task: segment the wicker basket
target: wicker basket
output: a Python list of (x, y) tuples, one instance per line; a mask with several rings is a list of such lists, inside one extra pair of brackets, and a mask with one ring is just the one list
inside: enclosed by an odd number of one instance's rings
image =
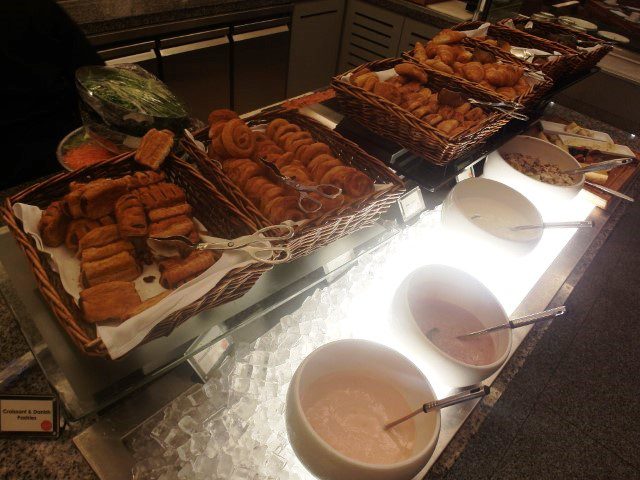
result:
[[(293, 238), (287, 242), (292, 254), (292, 259), (299, 258), (354, 232), (372, 225), (397, 199), (404, 191), (404, 186), (399, 177), (380, 161), (370, 156), (354, 143), (310, 118), (299, 113), (295, 110), (280, 110), (267, 113), (260, 113), (245, 120), (251, 125), (266, 124), (276, 118), (283, 118), (309, 132), (318, 141), (326, 143), (340, 160), (363, 171), (378, 184), (390, 184), (389, 188), (371, 193), (351, 203), (327, 212), (297, 228)], [(223, 193), (260, 226), (272, 225), (244, 194), (223, 172), (219, 163), (210, 159), (188, 140), (183, 140), (183, 146), (191, 155), (204, 175), (215, 183)], [(196, 138), (203, 141), (208, 140), (206, 130), (196, 133)]]
[[(141, 169), (133, 159), (133, 154), (129, 153), (73, 172), (59, 174), (9, 197), (1, 208), (3, 218), (26, 255), (36, 279), (39, 290), (53, 311), (60, 324), (83, 353), (92, 356), (109, 358), (108, 352), (101, 339), (96, 336), (95, 326), (82, 320), (81, 313), (76, 303), (63, 287), (59, 274), (53, 271), (47, 255), (37, 250), (33, 238), (24, 232), (21, 221), (14, 215), (12, 207), (15, 203), (22, 202), (45, 208), (52, 200), (60, 198), (68, 193), (70, 181), (86, 181), (99, 178), (120, 177)], [(209, 182), (193, 167), (176, 158), (172, 158), (162, 166), (168, 180), (183, 188), (189, 203), (193, 206), (196, 216), (213, 234), (222, 238), (233, 238), (255, 232), (257, 225), (236, 208)], [(221, 281), (199, 300), (165, 318), (152, 329), (141, 344), (169, 334), (178, 326), (199, 312), (238, 298), (251, 288), (261, 275), (271, 267), (264, 264), (251, 264), (245, 267), (232, 270)]]
[(582, 49), (574, 49), (570, 47), (565, 47), (577, 55), (573, 70), (569, 73), (574, 74), (579, 73), (592, 68), (606, 55), (614, 48), (610, 45), (602, 43), (602, 40), (582, 32), (577, 31), (556, 23), (531, 20), (527, 17), (518, 17), (514, 18), (509, 18), (501, 20), (499, 24), (504, 25), (511, 20), (517, 26), (526, 24), (527, 22), (532, 21), (535, 27), (540, 30), (551, 34), (558, 33), (570, 35), (575, 37), (579, 40), (593, 42), (600, 45), (589, 51)]
[[(559, 43), (553, 42), (549, 40), (534, 36), (528, 33), (502, 25), (496, 24), (492, 24), (488, 30), (488, 37), (499, 40), (505, 41), (514, 46), (539, 49), (550, 53), (557, 52), (562, 55), (556, 59), (535, 67), (539, 69), (553, 80), (558, 80), (564, 78), (572, 73), (582, 61), (575, 51)], [(464, 31), (478, 29), (485, 22), (477, 21), (472, 21), (459, 24), (453, 27), (452, 30)], [(492, 47), (481, 41), (474, 38), (468, 38), (470, 42), (485, 48)], [(514, 55), (514, 60), (519, 60)]]
[[(497, 131), (508, 122), (509, 118), (503, 114), (494, 111), (488, 115), (487, 119), (480, 123), (476, 127), (453, 138), (448, 137), (438, 130), (401, 107), (380, 96), (352, 84), (342, 78), (351, 72), (334, 77), (332, 84), (342, 108), (349, 116), (375, 133), (399, 144), (408, 149), (413, 153), (436, 165), (445, 165), (473, 147)], [(426, 85), (436, 91), (444, 87), (459, 92), (466, 98), (473, 98), (484, 101), (499, 101), (500, 99), (486, 93), (485, 89), (474, 87), (470, 82), (458, 83), (452, 81), (450, 76), (434, 71), (429, 71)], [(389, 70), (402, 61), (401, 59), (388, 59), (369, 63), (357, 68), (365, 67), (373, 71)]]
[[(527, 111), (533, 109), (541, 102), (545, 95), (553, 87), (553, 81), (547, 76), (542, 74), (543, 78), (528, 92), (513, 100), (527, 107)], [(404, 52), (402, 56), (425, 69), (429, 74), (436, 72), (449, 78), (449, 82), (457, 83), (477, 90), (479, 89), (490, 95), (497, 101), (503, 101), (506, 99), (493, 91), (485, 88), (460, 76), (452, 75), (435, 70), (428, 66), (421, 63), (415, 58), (413, 49), (410, 51)], [(532, 66), (508, 53), (500, 49), (485, 45), (482, 48), (489, 50), (502, 62), (508, 64), (514, 64), (521, 67), (527, 72), (532, 74), (535, 70)], [(477, 46), (479, 42), (466, 39), (463, 41), (469, 45)]]

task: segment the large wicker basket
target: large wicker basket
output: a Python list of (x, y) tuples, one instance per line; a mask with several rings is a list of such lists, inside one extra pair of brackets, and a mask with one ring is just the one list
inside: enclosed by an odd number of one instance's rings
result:
[[(537, 67), (553, 80), (558, 80), (566, 77), (572, 73), (579, 65), (582, 61), (577, 52), (561, 44), (543, 38), (537, 37), (525, 32), (502, 25), (496, 24), (492, 24), (488, 29), (488, 37), (493, 39), (506, 41), (513, 46), (538, 49), (550, 53), (557, 52), (562, 55)], [(459, 24), (453, 27), (454, 30), (463, 31), (473, 30), (478, 28), (485, 23), (481, 21), (473, 21)], [(474, 38), (468, 38), (470, 42), (486, 48), (491, 46), (481, 41)], [(514, 55), (514, 59), (519, 60)]]
[[(514, 64), (522, 67), (525, 71), (525, 75), (543, 76), (527, 93), (515, 98), (515, 101), (525, 106), (530, 110), (536, 107), (543, 99), (546, 94), (553, 86), (553, 81), (543, 73), (535, 73), (535, 68), (525, 62), (498, 48), (483, 46), (486, 49), (491, 50), (500, 62), (507, 64)], [(493, 91), (485, 88), (460, 76), (452, 75), (435, 70), (429, 66), (421, 63), (416, 59), (414, 49), (403, 53), (403, 57), (424, 68), (428, 73), (437, 72), (449, 78), (451, 83), (455, 83), (476, 89), (480, 89), (490, 95), (498, 101), (503, 101), (506, 99)], [(478, 41), (473, 42), (469, 39), (465, 39), (464, 42), (474, 46), (478, 46)]]
[[(388, 188), (375, 191), (351, 203), (327, 212), (320, 216), (310, 220), (296, 229), (294, 237), (288, 241), (293, 259), (306, 255), (341, 238), (373, 224), (397, 199), (404, 191), (403, 181), (384, 164), (366, 153), (357, 145), (312, 119), (293, 110), (278, 110), (267, 113), (260, 113), (252, 117), (245, 119), (250, 126), (265, 124), (276, 118), (283, 118), (309, 132), (318, 141), (328, 144), (336, 156), (346, 164), (353, 166), (364, 172), (378, 184), (390, 184)], [(246, 214), (262, 227), (272, 225), (245, 195), (223, 172), (219, 163), (208, 158), (206, 154), (193, 145), (189, 140), (183, 140), (183, 146), (195, 160), (200, 170)], [(196, 135), (197, 140), (207, 141), (207, 133), (205, 129)]]
[(500, 20), (499, 24), (504, 25), (511, 21), (516, 26), (524, 25), (529, 21), (533, 22), (534, 27), (544, 32), (551, 34), (564, 34), (574, 36), (576, 39), (595, 43), (599, 46), (587, 50), (580, 48), (565, 47), (576, 54), (576, 60), (573, 65), (573, 70), (569, 73), (574, 74), (588, 70), (595, 66), (601, 59), (611, 51), (613, 47), (611, 45), (603, 43), (603, 41), (586, 33), (577, 31), (556, 23), (532, 20), (527, 17), (522, 16), (511, 18)]
[[(508, 117), (502, 113), (492, 111), (485, 120), (472, 129), (453, 138), (449, 137), (403, 108), (374, 93), (352, 84), (344, 78), (354, 70), (333, 78), (332, 85), (343, 110), (352, 118), (370, 130), (405, 147), (413, 153), (436, 165), (445, 165), (473, 147), (497, 131), (509, 121)], [(436, 92), (445, 87), (460, 93), (466, 98), (474, 98), (478, 100), (494, 102), (500, 100), (483, 89), (475, 87), (470, 82), (456, 83), (450, 76), (429, 70), (427, 86)], [(400, 59), (386, 59), (372, 62), (357, 68), (365, 67), (372, 71), (382, 71), (390, 69), (403, 61)]]
[[(3, 218), (26, 255), (36, 279), (37, 286), (63, 328), (82, 352), (91, 356), (110, 358), (101, 339), (96, 336), (95, 326), (82, 320), (81, 313), (76, 303), (63, 287), (59, 274), (53, 271), (47, 255), (37, 250), (33, 238), (24, 232), (21, 221), (14, 215), (12, 207), (18, 202), (30, 204), (44, 208), (53, 200), (58, 199), (68, 193), (70, 182), (112, 177), (120, 177), (141, 169), (133, 159), (133, 154), (129, 153), (73, 172), (59, 174), (9, 197), (1, 208)], [(229, 201), (193, 167), (176, 158), (171, 158), (161, 167), (168, 179), (185, 190), (188, 202), (193, 206), (195, 215), (211, 233), (222, 238), (233, 238), (255, 232), (257, 225)], [(168, 335), (179, 325), (198, 313), (235, 299), (241, 296), (252, 287), (262, 274), (270, 268), (267, 264), (251, 264), (245, 267), (232, 270), (221, 281), (199, 300), (170, 315), (157, 324), (141, 343), (145, 343), (157, 338)]]

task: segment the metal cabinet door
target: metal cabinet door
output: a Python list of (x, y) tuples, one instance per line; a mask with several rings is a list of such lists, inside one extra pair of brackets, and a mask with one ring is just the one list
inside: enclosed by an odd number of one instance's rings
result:
[(399, 41), (398, 56), (403, 52), (413, 49), (413, 48), (418, 40), (424, 44), (432, 38), (441, 30), (441, 28), (420, 22), (406, 17), (404, 24), (400, 42)]
[(286, 17), (277, 19), (237, 26), (233, 30), (232, 40), (233, 64), (233, 109), (240, 113), (244, 113), (282, 100), (286, 98), (286, 87), (288, 71), (290, 35), (289, 27), (290, 17)]
[(107, 65), (114, 65), (126, 63), (133, 63), (137, 64), (154, 75), (159, 76), (159, 65), (155, 50), (155, 41), (148, 41), (139, 43), (101, 50), (97, 51)]
[(291, 32), (291, 44), (287, 90), (287, 96), (291, 97), (327, 85), (336, 71), (344, 10), (344, 0), (316, 0), (296, 4), (293, 13)]
[(404, 21), (403, 16), (369, 4), (359, 0), (350, 0), (348, 6), (346, 15), (338, 70), (344, 72), (358, 65), (375, 60), (396, 56)]
[(209, 112), (216, 108), (229, 108), (231, 104), (230, 65), (230, 43), (228, 35), (230, 29), (224, 28), (164, 39), (160, 40), (160, 53), (162, 61), (163, 77), (165, 82), (169, 87), (186, 105), (188, 110), (193, 116), (202, 120), (206, 120)]

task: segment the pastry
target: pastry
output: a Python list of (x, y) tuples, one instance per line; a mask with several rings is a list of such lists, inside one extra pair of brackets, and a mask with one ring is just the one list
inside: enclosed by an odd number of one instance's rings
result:
[(225, 124), (221, 134), (221, 138), (224, 148), (231, 157), (240, 158), (245, 158), (250, 157), (255, 145), (253, 134), (248, 126), (240, 119), (232, 119)]
[(462, 32), (448, 29), (444, 29), (437, 34), (430, 42), (436, 45), (449, 44), (459, 43), (462, 39), (466, 38), (466, 34)]
[(187, 203), (177, 205), (155, 209), (148, 212), (148, 215), (150, 222), (159, 222), (168, 218), (179, 216), (191, 216), (192, 212), (192, 207)]
[[(80, 240), (88, 233), (92, 230), (101, 226), (100, 221), (82, 218), (72, 220), (68, 227), (65, 239), (65, 245), (74, 252), (76, 252), (78, 248)], [(108, 218), (107, 216), (102, 218)]]
[(134, 157), (137, 162), (154, 170), (158, 170), (169, 154), (173, 145), (174, 139), (174, 134), (169, 130), (158, 131), (157, 129), (150, 129), (143, 137)]
[(168, 259), (159, 263), (159, 267), (161, 274), (160, 283), (164, 288), (173, 289), (193, 279), (205, 271), (213, 265), (217, 259), (213, 251), (209, 250), (203, 250), (201, 251), (195, 251), (185, 258), (174, 258)]
[(287, 220), (298, 221), (305, 219), (305, 215), (299, 207), (297, 196), (283, 196), (279, 195), (264, 205), (264, 212), (267, 218), (274, 224), (279, 224)]
[(401, 95), (398, 87), (392, 84), (384, 82), (379, 82), (374, 86), (373, 93), (385, 98), (393, 103), (400, 103)]
[(194, 243), (200, 240), (199, 234), (197, 233), (196, 226), (192, 219), (183, 215), (168, 218), (152, 224), (149, 227), (149, 236), (154, 237), (161, 238), (173, 236), (182, 236), (187, 238)]
[(424, 45), (420, 42), (416, 42), (414, 49), (414, 55), (417, 60), (421, 63), (424, 63), (428, 58)]
[(468, 62), (463, 68), (462, 66), (462, 71), (465, 78), (473, 82), (478, 83), (484, 80), (486, 73), (482, 66), (482, 64), (478, 62)]
[(146, 210), (150, 210), (174, 205), (184, 203), (186, 197), (184, 191), (176, 185), (171, 183), (162, 182), (137, 189), (132, 192), (142, 203)]
[(83, 216), (87, 218), (98, 219), (110, 214), (114, 211), (116, 201), (128, 191), (128, 182), (123, 178), (111, 180), (99, 180), (88, 183), (85, 187), (80, 190), (75, 190), (70, 194), (80, 191), (79, 205)]
[(341, 188), (344, 193), (352, 197), (361, 197), (373, 191), (373, 181), (365, 174), (354, 168), (342, 165), (342, 166), (334, 167), (325, 173), (319, 183), (328, 184), (332, 184)]
[(78, 251), (80, 255), (84, 249), (92, 247), (100, 247), (116, 241), (120, 239), (120, 236), (118, 230), (117, 225), (108, 225), (92, 229), (79, 240), (78, 247)]
[(94, 261), (81, 262), (81, 272), (82, 282), (87, 288), (96, 285), (117, 280), (129, 281), (133, 281), (140, 275), (141, 271), (140, 267), (131, 253), (125, 250), (114, 255)]
[(146, 235), (148, 231), (147, 221), (143, 205), (139, 198), (132, 194), (126, 194), (119, 198), (115, 207), (115, 214), (120, 235), (124, 238), (135, 237), (142, 237)]
[(452, 130), (459, 126), (459, 122), (458, 121), (454, 119), (449, 119), (451, 120), (445, 120), (439, 123), (436, 128), (440, 131), (446, 134), (450, 134)]
[(141, 300), (137, 292), (133, 283), (129, 281), (112, 281), (88, 288), (80, 292), (80, 298), (79, 303), (83, 316), (84, 320), (90, 323), (96, 323), (110, 321), (122, 321), (127, 317), (127, 313), (141, 304)]
[(212, 111), (208, 116), (208, 125), (212, 126), (219, 122), (225, 122), (233, 119), (238, 117), (237, 113), (231, 110), (225, 109), (218, 109)]
[(81, 256), (81, 262), (91, 262), (104, 259), (123, 252), (130, 252), (133, 256), (134, 248), (132, 243), (126, 240), (117, 240), (117, 241), (98, 247), (91, 247), (83, 249)]
[(63, 206), (63, 202), (57, 201), (51, 203), (42, 214), (38, 227), (43, 242), (46, 246), (53, 247), (58, 247), (65, 241), (67, 229), (70, 219), (65, 212)]
[(142, 312), (158, 303), (171, 293), (170, 289), (165, 291), (148, 299), (137, 305), (133, 305), (129, 308), (126, 311), (124, 318), (128, 319)]
[(317, 142), (304, 147), (303, 149), (298, 151), (298, 158), (304, 165), (308, 165), (310, 161), (320, 154), (331, 154), (331, 150), (327, 144), (319, 142)]
[(409, 78), (414, 80), (422, 84), (427, 82), (428, 78), (427, 74), (419, 67), (411, 63), (406, 62), (395, 65), (394, 69), (398, 74)]
[(144, 186), (148, 186), (154, 184), (162, 182), (165, 178), (164, 172), (156, 172), (149, 170), (145, 171), (138, 171), (129, 176), (124, 177), (127, 185), (129, 189), (136, 189)]

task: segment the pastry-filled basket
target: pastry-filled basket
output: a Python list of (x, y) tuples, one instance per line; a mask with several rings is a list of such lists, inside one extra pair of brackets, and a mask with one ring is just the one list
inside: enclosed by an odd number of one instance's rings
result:
[[(69, 292), (69, 283), (64, 284), (65, 272), (60, 273), (49, 255), (43, 251), (42, 241), (47, 242), (42, 229), (42, 239), (37, 240), (25, 231), (25, 225), (16, 212), (25, 205), (34, 210), (43, 209), (47, 215), (51, 203), (66, 197), (75, 186), (100, 179), (114, 179), (129, 178), (150, 173), (162, 175), (167, 185), (172, 184), (184, 193), (184, 199), (192, 210), (193, 216), (206, 230), (208, 235), (221, 238), (233, 238), (254, 233), (258, 227), (255, 222), (237, 208), (192, 166), (171, 155), (157, 173), (147, 170), (135, 161), (133, 152), (71, 172), (59, 174), (7, 198), (1, 208), (3, 218), (27, 257), (42, 296), (53, 312), (60, 325), (83, 353), (93, 357), (115, 358), (121, 355), (111, 355), (99, 333), (99, 326), (87, 316), (88, 308), (83, 303), (83, 294), (92, 288), (81, 291), (79, 303)], [(199, 297), (180, 308), (176, 307), (163, 318), (153, 318), (148, 329), (138, 334), (133, 343), (121, 351), (127, 352), (134, 345), (138, 345), (169, 334), (178, 326), (198, 313), (235, 299), (247, 292), (271, 265), (259, 262), (246, 262), (233, 269), (234, 263), (218, 277), (218, 281), (198, 286)], [(147, 305), (143, 301), (135, 311), (127, 319), (143, 313)], [(172, 291), (172, 286), (158, 296), (161, 300)], [(178, 300), (188, 298), (184, 293), (176, 292)], [(59, 248), (66, 247), (64, 242)]]
[[(249, 168), (259, 169), (258, 160), (254, 152), (254, 164), (248, 159), (242, 160), (234, 159), (218, 161), (214, 152), (210, 156), (188, 140), (183, 141), (184, 148), (189, 152), (204, 176), (212, 181), (236, 207), (260, 226), (264, 227), (289, 220), (295, 222), (295, 234), (287, 243), (293, 259), (306, 255), (340, 238), (371, 225), (394, 203), (404, 190), (404, 184), (397, 175), (380, 161), (370, 156), (354, 143), (316, 121), (293, 110), (276, 110), (243, 119), (252, 132), (259, 132), (260, 138), (268, 140), (265, 133), (274, 120), (286, 130), (290, 129), (309, 140), (318, 151), (329, 161), (342, 166), (338, 168), (352, 173), (370, 183), (370, 188), (364, 194), (348, 198), (338, 204), (325, 198), (322, 210), (310, 215), (301, 215), (295, 205), (280, 218), (274, 218), (273, 209), (261, 208), (262, 194), (252, 196), (249, 190), (241, 188), (248, 183), (243, 177), (240, 186), (230, 169), (235, 164), (245, 163)], [(208, 135), (208, 128), (195, 134), (195, 139), (204, 142), (211, 154), (213, 144)], [(294, 173), (281, 163), (275, 163), (282, 169), (282, 173), (291, 176), (299, 176)], [(288, 144), (283, 155), (274, 155), (283, 159), (287, 156), (293, 156), (294, 152), (287, 150)], [(304, 168), (299, 172), (303, 177), (308, 171)], [(267, 149), (265, 153), (266, 159), (272, 158)], [(301, 166), (295, 156), (293, 164)], [(272, 191), (278, 192), (279, 186), (272, 187)]]
[(447, 75), (434, 71), (428, 71), (418, 65), (408, 64), (421, 70), (429, 79), (421, 85), (442, 101), (440, 92), (446, 89), (460, 95), (465, 102), (466, 108), (482, 110), (483, 114), (477, 121), (471, 121), (469, 127), (456, 134), (455, 130), (448, 133), (439, 128), (440, 124), (432, 125), (434, 116), (438, 111), (421, 117), (422, 112), (421, 108), (410, 111), (413, 107), (395, 102), (379, 94), (376, 89), (372, 90), (366, 84), (361, 86), (351, 81), (351, 77), (364, 69), (378, 73), (381, 80), (393, 74), (395, 66), (407, 64), (400, 59), (387, 59), (368, 63), (348, 72), (334, 77), (331, 84), (343, 109), (351, 117), (375, 133), (405, 147), (415, 154), (436, 165), (445, 165), (496, 132), (509, 121), (509, 117), (502, 112), (486, 107), (478, 107), (467, 105), (469, 99), (488, 102), (497, 102), (501, 99), (480, 88), (475, 87), (468, 82), (457, 82)]

